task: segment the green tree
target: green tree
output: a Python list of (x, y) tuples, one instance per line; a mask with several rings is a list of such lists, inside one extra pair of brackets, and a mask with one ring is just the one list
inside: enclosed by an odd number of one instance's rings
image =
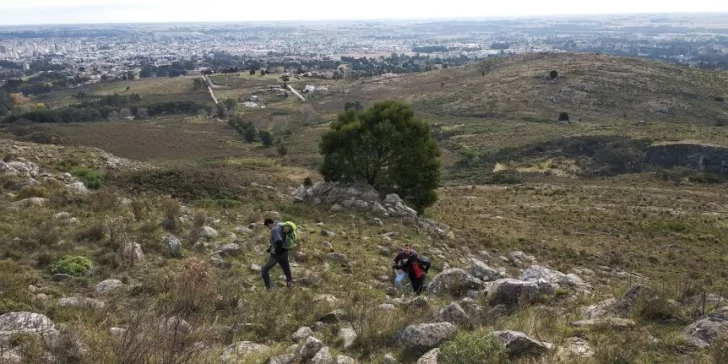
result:
[(262, 129), (259, 133), (259, 137), (264, 147), (269, 147), (273, 145), (273, 138), (272, 134), (268, 131)]
[(414, 112), (409, 105), (396, 101), (389, 100), (376, 103), (367, 110), (360, 111), (353, 109), (339, 115), (337, 122), (331, 124), (331, 129), (321, 138), (320, 151), (324, 158), (320, 170), (326, 181), (364, 182), (385, 193), (396, 193), (411, 204), (420, 212), (437, 200), (436, 190), (440, 180), (440, 150), (432, 136), (429, 123), (415, 116)]
[(0, 90), (0, 116), (7, 114), (11, 111), (13, 106), (13, 102), (11, 98), (8, 93), (3, 90)]
[(244, 129), (243, 130), (243, 137), (246, 142), (251, 143), (255, 141), (256, 139), (257, 130), (254, 126), (249, 126)]
[(559, 116), (558, 122), (559, 121), (569, 121), (570, 119), (569, 114), (566, 112), (561, 112)]
[(282, 144), (278, 146), (277, 151), (279, 155), (279, 156), (284, 157), (287, 155), (288, 151), (287, 147), (284, 145)]
[(550, 79), (552, 79), (553, 80), (558, 78), (559, 76), (559, 75), (558, 71), (554, 70), (552, 70), (549, 75)]

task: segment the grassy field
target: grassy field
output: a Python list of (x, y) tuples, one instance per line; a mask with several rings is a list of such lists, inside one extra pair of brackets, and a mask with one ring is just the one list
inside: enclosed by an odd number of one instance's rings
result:
[[(696, 71), (648, 61), (589, 55), (535, 55), (497, 61), (484, 69), (481, 65), (410, 75), (387, 81), (303, 80), (295, 83), (330, 87), (330, 92), (312, 96), (304, 105), (291, 98), (270, 103), (267, 109), (243, 110), (243, 118), (272, 133), (288, 149), (285, 156), (258, 143), (245, 143), (228, 125), (197, 117), (170, 117), (147, 121), (49, 125), (17, 125), (1, 130), (3, 138), (54, 140), (60, 147), (24, 145), (13, 149), (0, 143), (0, 153), (33, 160), (57, 173), (89, 168), (105, 176), (105, 187), (86, 196), (73, 196), (58, 182), (20, 188), (21, 178), (3, 176), (0, 183), (0, 255), (0, 313), (23, 310), (45, 313), (57, 323), (65, 323), (90, 350), (76, 354), (83, 363), (130, 363), (169, 357), (176, 363), (215, 363), (226, 346), (243, 339), (271, 346), (271, 354), (284, 353), (296, 328), (310, 326), (332, 309), (343, 308), (360, 339), (348, 349), (337, 340), (336, 325), (315, 332), (336, 353), (348, 354), (364, 363), (381, 363), (388, 352), (404, 363), (414, 363), (419, 357), (387, 342), (394, 332), (409, 324), (428, 321), (453, 299), (429, 296), (427, 309), (399, 306), (391, 313), (377, 309), (391, 295), (390, 254), (382, 253), (408, 242), (435, 263), (431, 276), (448, 266), (467, 268), (472, 255), (517, 277), (521, 270), (499, 258), (517, 250), (536, 257), (539, 263), (567, 273), (576, 272), (595, 289), (586, 293), (560, 292), (504, 316), (480, 321), (468, 328), (480, 333), (511, 328), (563, 347), (573, 336), (589, 340), (595, 351), (593, 358), (572, 359), (555, 351), (538, 358), (517, 358), (515, 364), (720, 363), (723, 345), (700, 351), (688, 346), (679, 333), (698, 316), (696, 305), (684, 299), (707, 292), (728, 297), (728, 197), (725, 183), (698, 183), (683, 176), (688, 171), (662, 171), (594, 177), (534, 173), (553, 164), (562, 167), (569, 161), (548, 161), (538, 155), (499, 161), (498, 168), (519, 167), (525, 177), (507, 184), (473, 184), (492, 172), (492, 164), (462, 164), (467, 158), (507, 155), (518, 148), (568, 137), (600, 135), (664, 142), (687, 140), (727, 147), (728, 127), (716, 125), (727, 111), (711, 97), (728, 89), (724, 74)], [(380, 225), (368, 215), (351, 211), (333, 212), (322, 206), (292, 203), (286, 195), (308, 177), (318, 182), (318, 141), (347, 100), (366, 104), (385, 97), (407, 99), (443, 133), (444, 186), (438, 190), (439, 201), (424, 214), (449, 226), (455, 238), (443, 240), (393, 218)], [(273, 211), (299, 224), (305, 256), (294, 262), (294, 276), (306, 278), (291, 291), (263, 292), (259, 276), (250, 266), (263, 264), (268, 231), (257, 224), (250, 235), (237, 227), (260, 221)], [(611, 297), (620, 297), (635, 283), (651, 285), (663, 299), (651, 307), (641, 306), (629, 315), (638, 325), (632, 330), (574, 328), (568, 324), (581, 318), (581, 308)], [(224, 75), (212, 77), (223, 97), (244, 98), (277, 82), (273, 76)], [(68, 159), (91, 160), (90, 152), (78, 146), (91, 146), (156, 167), (152, 172), (97, 170), (94, 163), (67, 163)], [(109, 84), (93, 92), (137, 92), (152, 96), (167, 90), (184, 92), (189, 78)], [(89, 257), (96, 268), (92, 274), (58, 282), (51, 280), (50, 265), (66, 254)], [(38, 300), (38, 291), (53, 299), (85, 295), (105, 301), (104, 309), (62, 308)], [(171, 344), (155, 323), (172, 316), (184, 318), (193, 328)], [(115, 258), (119, 248), (130, 242), (139, 243), (147, 258), (139, 265), (122, 264)], [(107, 278), (121, 279), (129, 288), (108, 297), (93, 293), (94, 284)], [(209, 262), (212, 249), (233, 241), (241, 245), (241, 252), (219, 264)], [(183, 258), (168, 258), (161, 238), (169, 232), (181, 238)], [(116, 344), (108, 329), (112, 327), (126, 327), (130, 333), (127, 346)], [(27, 197), (48, 197), (46, 206), (13, 207), (12, 203)], [(205, 223), (220, 233), (198, 245), (196, 232)], [(561, 110), (580, 122), (562, 125), (552, 122)], [(332, 251), (347, 255), (348, 264), (340, 264), (326, 257)], [(552, 68), (562, 75), (556, 82), (545, 79)], [(334, 295), (336, 302), (313, 299), (320, 294)], [(242, 363), (259, 363), (268, 358), (251, 356)], [(78, 220), (74, 224), (57, 215), (61, 211)], [(321, 229), (335, 231), (335, 236), (323, 237)], [(668, 299), (678, 302), (675, 306), (659, 306)], [(272, 278), (282, 284), (277, 267)], [(70, 349), (55, 354), (68, 359)], [(648, 110), (667, 105), (667, 112)], [(32, 355), (31, 344), (20, 345)]]

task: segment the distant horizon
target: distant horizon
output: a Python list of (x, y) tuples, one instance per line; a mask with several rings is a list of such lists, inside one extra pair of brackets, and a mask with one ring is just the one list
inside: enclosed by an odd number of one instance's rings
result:
[(419, 3), (413, 4), (409, 1), (369, 0), (364, 7), (353, 4), (344, 8), (336, 0), (314, 0), (303, 5), (293, 0), (280, 0), (268, 8), (265, 4), (247, 4), (225, 0), (208, 0), (202, 5), (194, 0), (64, 0), (62, 4), (54, 0), (25, 0), (21, 2), (0, 4), (0, 27), (81, 25), (197, 23), (323, 22), (410, 21), (481, 21), (505, 19), (560, 18), (641, 15), (718, 15), (728, 13), (728, 2), (718, 2), (714, 0), (694, 0), (688, 3), (666, 3), (655, 0), (614, 0), (602, 3), (585, 3), (574, 0), (554, 0), (547, 2), (536, 0), (523, 0), (519, 2), (503, 2), (491, 4), (472, 3), (467, 0), (451, 0), (444, 6)]
[[(0, 24), (0, 28), (25, 27), (83, 26), (124, 25), (155, 25), (178, 24), (244, 24), (267, 23), (342, 23), (365, 22), (424, 22), (447, 21), (469, 21), (473, 22), (482, 21), (514, 20), (525, 19), (570, 19), (582, 17), (587, 18), (619, 17), (624, 16), (709, 16), (728, 15), (728, 10), (716, 12), (645, 12), (590, 14), (561, 14), (539, 15), (488, 16), (466, 17), (431, 17), (409, 18), (357, 18), (323, 19), (283, 19), (277, 20), (273, 19), (267, 20), (219, 20), (159, 21), (142, 21), (130, 22), (126, 21), (112, 22), (64, 23), (50, 23)], [(725, 25), (728, 26), (728, 20)]]

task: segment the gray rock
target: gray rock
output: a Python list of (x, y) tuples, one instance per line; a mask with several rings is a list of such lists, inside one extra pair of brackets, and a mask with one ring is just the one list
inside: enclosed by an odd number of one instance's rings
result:
[(283, 354), (285, 355), (280, 355), (272, 357), (269, 358), (267, 364), (293, 364), (296, 358), (295, 354)]
[(8, 341), (16, 335), (23, 334), (36, 335), (51, 343), (58, 338), (59, 333), (54, 324), (47, 316), (41, 314), (30, 312), (11, 312), (0, 315), (0, 347), (7, 347)]
[(255, 264), (251, 264), (250, 269), (251, 270), (255, 272), (261, 272), (262, 268), (260, 265)]
[(469, 316), (459, 304), (453, 302), (441, 310), (436, 317), (436, 321), (441, 322), (448, 322), (454, 324), (458, 326), (465, 326), (469, 324), (471, 320)]
[(438, 364), (439, 362), (440, 349), (436, 348), (431, 350), (422, 356), (417, 362), (417, 364)]
[[(373, 221), (375, 223), (380, 226), (383, 226), (384, 224), (382, 220), (378, 218), (374, 218)], [(383, 214), (386, 214), (386, 209), (384, 209), (380, 204), (379, 207), (381, 207), (381, 210)], [(376, 214), (377, 213), (376, 209), (373, 208), (373, 210)]]
[(182, 256), (182, 243), (175, 235), (169, 234), (163, 237), (163, 244), (165, 248), (166, 253), (168, 257), (178, 258)]
[(542, 291), (536, 282), (529, 282), (508, 278), (495, 281), (488, 290), (488, 298), (491, 304), (492, 305), (504, 305), (510, 308), (516, 307), (520, 304), (527, 304), (533, 302), (540, 296)]
[(427, 288), (429, 293), (435, 295), (439, 295), (454, 294), (458, 293), (463, 294), (470, 289), (483, 289), (483, 282), (461, 269), (448, 269), (436, 275), (429, 284)]
[(704, 304), (707, 306), (717, 306), (724, 305), (728, 303), (728, 299), (722, 297), (714, 294), (706, 294), (705, 296), (698, 294), (700, 295), (695, 295), (684, 299), (684, 303), (688, 305), (695, 306), (701, 306)]
[(269, 347), (265, 345), (255, 343), (248, 341), (241, 341), (228, 346), (223, 351), (221, 358), (221, 363), (226, 364), (232, 364), (242, 360), (248, 355), (251, 354), (260, 353), (270, 351)]
[(471, 259), (471, 263), (470, 274), (476, 278), (480, 279), (486, 282), (490, 281), (494, 281), (506, 277), (502, 277), (500, 272), (490, 267), (481, 261), (475, 259)]
[(11, 205), (17, 207), (41, 207), (46, 205), (48, 201), (48, 199), (37, 197), (33, 197), (29, 198), (13, 202)]
[(68, 280), (72, 277), (68, 274), (62, 273), (56, 273), (52, 275), (52, 280), (56, 282), (59, 282)]
[(395, 357), (391, 354), (385, 354), (383, 358), (383, 364), (397, 364), (399, 363)]
[(572, 356), (584, 358), (588, 358), (594, 356), (594, 351), (591, 346), (589, 342), (584, 339), (577, 337), (571, 337), (565, 342), (565, 347)]
[(144, 261), (145, 260), (145, 256), (142, 249), (140, 244), (136, 243), (125, 243), (120, 249), (117, 255), (117, 258), (121, 265), (126, 265), (133, 266)]
[(318, 351), (310, 361), (311, 364), (333, 364), (333, 358), (330, 353), (330, 349), (329, 348), (325, 346)]
[(562, 288), (584, 287), (586, 284), (582, 279), (574, 274), (567, 274), (545, 267), (537, 265), (533, 265), (524, 271), (520, 278), (520, 279), (524, 281), (537, 282), (542, 280)]
[(353, 345), (356, 340), (358, 336), (356, 332), (353, 328), (349, 327), (341, 327), (338, 334), (338, 339), (342, 340), (344, 349), (347, 349)]
[(390, 304), (382, 304), (378, 307), (382, 310), (385, 311), (392, 311), (396, 310), (396, 307), (394, 305)]
[(54, 219), (61, 220), (66, 220), (71, 218), (73, 216), (68, 212), (59, 212), (54, 215)]
[(683, 336), (688, 343), (699, 348), (704, 348), (708, 346), (716, 339), (724, 335), (728, 335), (728, 315), (720, 313), (713, 313), (704, 318), (697, 321), (687, 327), (683, 332)]
[(320, 302), (335, 303), (339, 301), (336, 297), (330, 294), (319, 294), (315, 296), (312, 298), (313, 302)]
[(240, 253), (241, 249), (241, 248), (238, 244), (234, 243), (227, 243), (229, 244), (225, 244), (219, 248), (218, 252), (221, 256), (226, 257), (236, 256)]
[(536, 340), (529, 337), (524, 333), (516, 331), (496, 331), (491, 334), (500, 341), (505, 346), (508, 353), (513, 356), (536, 355), (541, 355), (553, 349), (553, 345)]
[(342, 322), (346, 316), (346, 311), (342, 309), (337, 309), (325, 315), (318, 320), (321, 322), (326, 323), (328, 324)]
[(164, 330), (170, 334), (177, 334), (181, 333), (186, 334), (191, 333), (193, 329), (191, 325), (185, 320), (177, 316), (173, 316), (168, 318), (163, 322), (159, 325), (160, 329)]
[(96, 293), (103, 295), (108, 294), (112, 292), (125, 286), (120, 280), (112, 279), (107, 279), (97, 284), (95, 288)]
[(292, 340), (297, 343), (304, 341), (309, 337), (313, 336), (314, 334), (313, 330), (309, 327), (302, 327), (292, 334)]
[(89, 193), (89, 191), (84, 183), (79, 181), (80, 182), (76, 182), (66, 185), (66, 187), (71, 193), (79, 195), (85, 195)]
[(209, 240), (217, 238), (220, 234), (214, 228), (207, 226), (202, 226), (198, 231), (198, 236), (201, 238)]
[(615, 329), (620, 328), (632, 328), (636, 326), (636, 324), (633, 320), (629, 319), (620, 318), (612, 317), (604, 317), (606, 318), (601, 318), (585, 320), (582, 320), (570, 323), (571, 326), (576, 327), (602, 327)]
[(243, 226), (239, 226), (234, 229), (235, 233), (236, 232), (243, 235), (250, 235), (254, 234), (254, 231), (251, 229)]
[(87, 308), (100, 309), (105, 306), (104, 302), (94, 299), (86, 297), (65, 297), (67, 298), (62, 298), (57, 302), (56, 306), (64, 308)]
[(305, 361), (311, 360), (324, 346), (322, 342), (314, 337), (313, 336), (309, 336), (304, 343), (299, 352), (299, 356)]
[(350, 357), (343, 355), (338, 355), (336, 359), (336, 364), (357, 364), (357, 361), (354, 359)]
[(345, 254), (334, 252), (327, 254), (327, 258), (332, 261), (343, 264), (347, 264), (348, 263), (348, 259)]
[(427, 323), (407, 326), (395, 335), (394, 341), (409, 350), (427, 351), (437, 347), (444, 342), (453, 338), (457, 332), (457, 327), (449, 322), (442, 322), (440, 323)]
[(322, 241), (322, 247), (327, 250), (331, 250), (333, 249), (333, 245), (329, 242), (328, 241), (324, 241), (323, 243)]
[(324, 230), (322, 229), (320, 233), (321, 235), (322, 236), (327, 237), (331, 237), (335, 236), (335, 233), (332, 231)]
[(611, 316), (619, 316), (626, 313), (623, 311), (624, 305), (622, 301), (615, 298), (611, 298), (587, 307), (582, 310), (582, 315), (584, 319), (594, 319)]

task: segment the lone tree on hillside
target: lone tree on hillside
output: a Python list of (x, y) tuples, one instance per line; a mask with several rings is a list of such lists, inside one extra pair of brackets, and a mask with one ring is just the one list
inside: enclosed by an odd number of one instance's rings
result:
[(361, 111), (353, 109), (339, 115), (337, 122), (332, 123), (331, 128), (322, 138), (319, 148), (324, 160), (319, 170), (326, 181), (365, 182), (383, 193), (396, 193), (415, 207), (420, 212), (437, 200), (436, 190), (440, 180), (440, 151), (436, 142), (432, 137), (429, 123), (415, 116), (412, 109), (409, 105), (396, 101), (389, 100), (376, 103), (368, 109)]
[(559, 76), (559, 75), (558, 71), (554, 70), (552, 70), (549, 75), (550, 79), (553, 80), (558, 78)]
[(569, 115), (567, 112), (561, 112), (559, 116), (559, 117), (558, 121), (561, 122), (568, 121), (570, 120)]

